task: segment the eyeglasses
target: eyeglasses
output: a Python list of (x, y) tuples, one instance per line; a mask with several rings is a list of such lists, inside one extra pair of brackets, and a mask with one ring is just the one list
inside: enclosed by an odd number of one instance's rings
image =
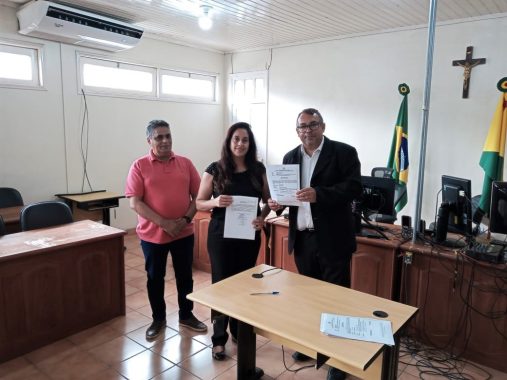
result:
[(164, 140), (165, 139), (170, 140), (171, 138), (171, 134), (162, 134), (152, 137), (155, 141), (160, 142)]
[(314, 121), (306, 125), (300, 125), (296, 127), (297, 132), (301, 132), (305, 130), (309, 130), (312, 131), (318, 128), (321, 124), (320, 122)]

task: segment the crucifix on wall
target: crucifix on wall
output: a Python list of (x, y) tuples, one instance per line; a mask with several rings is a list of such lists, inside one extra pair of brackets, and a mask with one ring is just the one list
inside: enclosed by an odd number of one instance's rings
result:
[(462, 94), (462, 98), (468, 98), (469, 85), (470, 81), (471, 72), (472, 68), (480, 64), (484, 64), (487, 60), (484, 58), (473, 59), (473, 46), (468, 46), (466, 50), (466, 58), (463, 60), (455, 60), (452, 62), (453, 66), (459, 66), (464, 68), (463, 90)]

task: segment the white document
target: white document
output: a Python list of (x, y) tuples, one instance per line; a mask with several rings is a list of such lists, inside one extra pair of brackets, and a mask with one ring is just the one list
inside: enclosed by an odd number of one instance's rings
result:
[(301, 202), (296, 199), (296, 193), (300, 188), (300, 172), (298, 164), (292, 164), (288, 165), (267, 165), (267, 177), (271, 198), (282, 205), (293, 206), (300, 206)]
[(320, 331), (328, 335), (350, 339), (373, 342), (394, 346), (394, 342), (392, 330), (391, 321), (387, 320), (382, 320), (370, 318), (366, 318), (322, 313), (321, 318)]
[(238, 196), (233, 196), (232, 204), (226, 208), (224, 230), (224, 238), (232, 238), (254, 240), (255, 238), (255, 230), (252, 224), (253, 220), (257, 217), (258, 198), (254, 197)]

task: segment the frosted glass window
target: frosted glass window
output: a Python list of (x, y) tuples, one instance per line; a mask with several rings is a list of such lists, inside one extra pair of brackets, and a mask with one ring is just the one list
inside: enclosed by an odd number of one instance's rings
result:
[(0, 43), (0, 84), (13, 85), (18, 86), (38, 87), (42, 86), (40, 71), (40, 64), (39, 59), (40, 53), (38, 48), (33, 48), (21, 46), (9, 45)]
[(216, 78), (217, 77), (191, 73), (177, 72), (170, 72), (166, 70), (161, 74), (161, 96), (178, 97), (200, 99), (210, 101), (215, 101), (215, 88)]
[(147, 72), (118, 68), (107, 67), (90, 64), (83, 64), (83, 83), (85, 86), (89, 86), (132, 91), (138, 91), (148, 93), (153, 92), (153, 74)]

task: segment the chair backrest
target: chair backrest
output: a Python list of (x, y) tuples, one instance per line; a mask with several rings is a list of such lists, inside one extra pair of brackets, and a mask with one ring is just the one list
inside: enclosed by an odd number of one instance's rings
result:
[(0, 216), (0, 236), (2, 236), (6, 234), (6, 230), (4, 222), (2, 216)]
[(382, 167), (374, 167), (371, 172), (371, 176), (374, 177), (388, 178), (392, 178), (393, 169), (392, 168)]
[(3, 208), (15, 206), (22, 206), (23, 204), (23, 200), (21, 195), (19, 191), (13, 188), (4, 187), (0, 187), (0, 208)]
[(21, 211), (20, 219), (22, 231), (30, 230), (59, 225), (73, 222), (72, 212), (68, 205), (62, 202), (56, 201), (44, 201), (25, 206)]

